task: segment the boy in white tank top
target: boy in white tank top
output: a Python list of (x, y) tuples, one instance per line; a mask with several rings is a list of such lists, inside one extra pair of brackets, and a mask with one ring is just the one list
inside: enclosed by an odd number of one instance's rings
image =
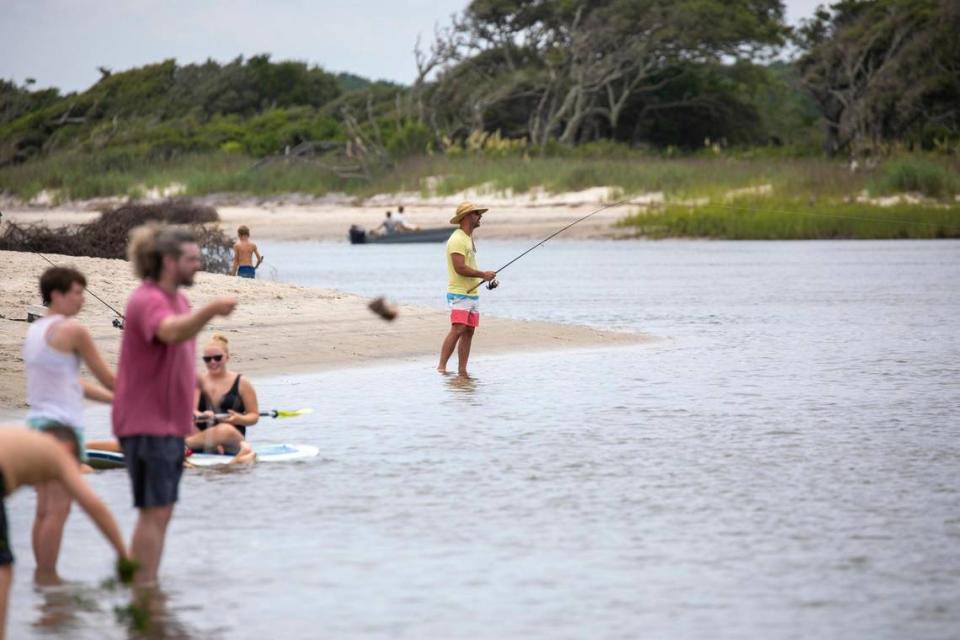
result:
[[(23, 353), (27, 376), (28, 425), (40, 432), (52, 426), (67, 426), (75, 431), (81, 460), (85, 460), (83, 425), (83, 397), (107, 403), (111, 402), (114, 375), (98, 351), (88, 330), (73, 317), (83, 308), (86, 279), (80, 271), (65, 267), (50, 267), (39, 279), (44, 304), (48, 307), (48, 315), (30, 325), (24, 344)], [(72, 500), (69, 495), (58, 483), (37, 483), (37, 508), (32, 537), (38, 577), (54, 576), (65, 522), (69, 514)], [(80, 377), (80, 364), (84, 362), (100, 384), (89, 382)]]

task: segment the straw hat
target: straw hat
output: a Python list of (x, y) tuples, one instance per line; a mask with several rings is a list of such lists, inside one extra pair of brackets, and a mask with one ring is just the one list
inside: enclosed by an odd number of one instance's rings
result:
[(483, 213), (489, 210), (488, 209), (479, 207), (470, 202), (462, 202), (458, 207), (454, 216), (450, 220), (450, 224), (458, 225), (464, 217), (471, 213)]

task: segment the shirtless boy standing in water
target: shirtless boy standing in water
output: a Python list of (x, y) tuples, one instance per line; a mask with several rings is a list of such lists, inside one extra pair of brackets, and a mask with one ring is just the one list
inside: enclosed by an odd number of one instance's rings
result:
[[(256, 244), (250, 241), (250, 233), (249, 228), (245, 225), (238, 227), (238, 241), (233, 245), (234, 257), (231, 271), (233, 275), (245, 278), (255, 278), (256, 270), (263, 261), (263, 257), (260, 255)], [(255, 266), (252, 262), (255, 255), (257, 259)]]

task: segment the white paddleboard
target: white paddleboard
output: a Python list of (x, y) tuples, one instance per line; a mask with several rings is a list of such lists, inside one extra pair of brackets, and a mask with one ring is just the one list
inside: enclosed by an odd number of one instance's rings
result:
[(122, 453), (118, 452), (97, 450), (93, 449), (86, 449), (87, 463), (93, 468), (99, 470), (125, 468), (124, 458)]
[[(319, 454), (319, 450), (316, 446), (291, 444), (270, 444), (254, 446), (258, 462), (283, 462), (303, 460), (315, 457)], [(124, 468), (124, 459), (122, 453), (116, 452), (87, 449), (88, 464), (96, 469), (109, 469)], [(195, 453), (186, 458), (186, 464), (198, 467), (208, 467), (228, 464), (235, 456), (203, 453)]]
[[(314, 446), (291, 444), (254, 445), (257, 462), (284, 462), (304, 460), (315, 457), (319, 454), (319, 448)], [(187, 465), (198, 467), (207, 467), (225, 465), (229, 463), (235, 456), (204, 453), (195, 453), (186, 458)]]

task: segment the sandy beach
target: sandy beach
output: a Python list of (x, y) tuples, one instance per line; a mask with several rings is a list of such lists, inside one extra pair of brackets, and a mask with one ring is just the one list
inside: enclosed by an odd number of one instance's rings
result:
[[(460, 201), (469, 200), (490, 208), (482, 227), (484, 238), (541, 238), (606, 204), (616, 202), (621, 198), (616, 191), (606, 188), (594, 188), (585, 191), (550, 195), (534, 193), (521, 196), (492, 196), (469, 192), (443, 197), (423, 198), (411, 193), (374, 196), (361, 202), (335, 197), (317, 199), (295, 194), (278, 199), (257, 199), (226, 195), (195, 198), (195, 202), (213, 205), (220, 215), (223, 227), (231, 234), (242, 223), (252, 228), (254, 239), (347, 241), (349, 227), (354, 224), (370, 229), (379, 225), (388, 209), (396, 212), (398, 204), (404, 204), (406, 221), (424, 227), (449, 226), (449, 219)], [(98, 209), (118, 206), (122, 200), (103, 200), (67, 204), (57, 207), (34, 207), (21, 203), (10, 202), (3, 207), (4, 219), (19, 223), (42, 223), (54, 226), (87, 222), (99, 216)], [(632, 212), (663, 200), (663, 194), (652, 193), (630, 198), (630, 202), (601, 212), (563, 233), (565, 238), (612, 238), (629, 236), (632, 232), (615, 226), (616, 222)]]
[[(415, 360), (434, 355), (447, 329), (447, 315), (440, 310), (401, 305), (398, 320), (386, 323), (366, 309), (367, 299), (342, 292), (202, 273), (187, 294), (195, 307), (218, 295), (235, 295), (239, 300), (238, 308), (230, 317), (216, 320), (200, 337), (202, 341), (212, 331), (223, 331), (230, 339), (235, 369), (252, 374), (274, 374), (354, 366), (390, 360)], [(25, 321), (27, 305), (39, 305), (38, 277), (48, 265), (39, 255), (0, 251), (0, 322), (5, 329), (0, 333), (0, 409), (19, 409), (25, 407), (25, 378), (20, 350), (28, 325)], [(600, 331), (589, 327), (509, 320), (485, 316), (474, 343), (475, 354), (630, 344), (647, 339), (642, 335)], [(49, 256), (55, 263), (74, 265), (87, 275), (89, 289), (111, 305), (122, 311), (130, 291), (138, 284), (125, 261), (63, 256)], [(79, 317), (90, 329), (98, 346), (115, 367), (121, 332), (112, 326), (113, 313), (88, 294), (85, 307)]]

